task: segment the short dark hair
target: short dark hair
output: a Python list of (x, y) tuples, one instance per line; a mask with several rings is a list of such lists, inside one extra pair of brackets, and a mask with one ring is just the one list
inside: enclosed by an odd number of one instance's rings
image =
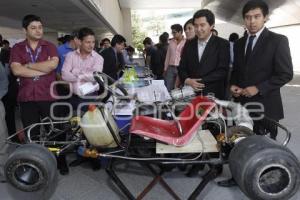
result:
[(110, 43), (111, 43), (110, 39), (106, 38), (105, 38), (101, 40), (101, 43), (105, 43), (103, 42), (107, 41)]
[(251, 10), (258, 8), (260, 8), (261, 9), (264, 16), (264, 17), (268, 15), (269, 13), (269, 8), (267, 4), (262, 0), (251, 0), (247, 2), (244, 6), (242, 11), (243, 19), (245, 16), (245, 14)]
[(74, 38), (79, 38), (78, 34), (79, 36), (79, 31), (80, 30), (76, 29), (72, 31), (71, 36)]
[(181, 25), (179, 24), (174, 24), (172, 25), (171, 26), (171, 30), (174, 30), (178, 32), (183, 32), (183, 29)]
[(64, 43), (64, 37), (62, 36), (63, 37), (58, 37), (57, 40), (58, 42), (63, 43)]
[(218, 31), (217, 30), (213, 28), (213, 29), (210, 31), (215, 32), (216, 36), (218, 36)]
[(35, 15), (30, 14), (25, 16), (24, 17), (22, 21), (22, 26), (24, 29), (28, 29), (27, 28), (31, 22), (36, 21), (38, 21), (42, 23), (42, 21), (40, 17)]
[(168, 38), (169, 38), (169, 33), (167, 32), (163, 32), (162, 35), (163, 35)]
[(167, 35), (163, 33), (163, 35), (162, 33), (159, 37), (159, 40), (161, 44), (167, 44), (168, 42), (168, 35)]
[(8, 40), (3, 40), (2, 43), (2, 45), (6, 45), (5, 44), (9, 45), (10, 44)]
[(149, 44), (147, 45), (152, 45), (152, 39), (150, 37), (146, 37), (143, 41), (143, 42), (144, 45)]
[(205, 17), (210, 26), (214, 25), (215, 23), (215, 17), (213, 13), (211, 13), (213, 12), (207, 9), (200, 9), (202, 10), (198, 10), (193, 16), (193, 23), (196, 21), (194, 20), (201, 17)]
[(74, 40), (74, 36), (70, 35), (65, 35), (63, 38), (64, 42), (63, 40), (63, 43), (70, 42), (72, 40)]
[(132, 46), (128, 45), (130, 46), (126, 47), (126, 51), (129, 52), (135, 52), (135, 50)]
[(86, 27), (82, 27), (84, 28), (79, 29), (78, 34), (78, 39), (83, 40), (83, 38), (90, 35), (95, 36), (95, 34), (92, 29)]
[(229, 37), (229, 41), (232, 42), (234, 42), (239, 39), (239, 35), (236, 33), (231, 33)]
[(193, 18), (189, 19), (184, 25), (184, 30), (186, 30), (188, 24), (192, 24), (193, 26)]
[(111, 46), (114, 47), (117, 45), (115, 44), (120, 44), (124, 42), (125, 43), (126, 43), (126, 39), (121, 35), (120, 34), (116, 34), (116, 36), (115, 34), (111, 41)]

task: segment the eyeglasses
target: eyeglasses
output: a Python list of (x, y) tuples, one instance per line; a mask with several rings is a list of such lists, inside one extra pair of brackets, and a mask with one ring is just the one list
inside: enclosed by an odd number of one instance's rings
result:
[(173, 35), (179, 32), (176, 31), (173, 31), (171, 32)]

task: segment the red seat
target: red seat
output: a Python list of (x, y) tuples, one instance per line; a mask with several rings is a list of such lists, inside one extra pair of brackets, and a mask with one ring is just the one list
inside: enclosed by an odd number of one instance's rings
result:
[[(183, 146), (189, 142), (195, 135), (199, 127), (206, 118), (207, 116), (216, 105), (214, 101), (203, 96), (196, 96), (185, 108), (180, 114), (177, 122), (174, 120), (165, 120), (144, 116), (135, 116), (132, 120), (130, 129), (130, 133), (136, 134), (141, 136), (145, 136), (163, 142), (177, 146)], [(182, 134), (180, 131), (179, 125), (182, 129)]]

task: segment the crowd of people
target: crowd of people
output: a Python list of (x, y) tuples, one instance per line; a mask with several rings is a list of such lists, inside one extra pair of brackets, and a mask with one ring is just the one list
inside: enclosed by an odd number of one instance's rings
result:
[[(264, 107), (264, 114), (277, 121), (283, 118), (283, 111), (280, 88), (293, 78), (293, 69), (289, 47), (288, 40), (285, 36), (270, 31), (265, 25), (269, 13), (268, 6), (265, 2), (258, 0), (249, 0), (243, 8), (242, 15), (246, 29), (245, 34), (239, 39), (239, 34), (231, 33), (229, 40), (219, 37), (215, 27), (215, 17), (213, 12), (207, 9), (198, 10), (184, 25), (175, 24), (170, 27), (172, 36), (169, 40), (169, 35), (166, 31), (160, 35), (158, 44), (154, 44), (150, 37), (146, 37), (143, 42), (144, 46), (145, 65), (150, 67), (156, 79), (164, 80), (168, 91), (186, 85), (191, 86), (198, 95), (213, 95), (220, 99), (227, 100), (232, 96), (234, 100), (244, 105), (250, 102), (260, 102)], [(128, 64), (134, 64), (133, 56), (135, 49), (130, 46), (126, 46), (126, 40), (122, 35), (116, 34), (111, 40), (107, 38), (102, 39), (99, 47), (96, 47), (96, 37), (92, 29), (84, 27), (60, 39), (61, 45), (57, 47), (50, 42), (43, 39), (43, 23), (41, 18), (35, 15), (26, 15), (22, 21), (22, 26), (25, 32), (26, 39), (10, 48), (8, 40), (1, 40), (1, 77), (0, 104), (1, 142), (3, 141), (4, 133), (3, 122), (6, 121), (9, 135), (16, 132), (14, 115), (17, 101), (20, 107), (21, 119), (24, 128), (38, 122), (43, 118), (50, 116), (52, 102), (61, 101), (54, 97), (71, 93), (71, 96), (66, 101), (70, 102), (74, 110), (78, 109), (81, 103), (86, 102), (96, 101), (99, 90), (93, 76), (93, 71), (100, 71), (117, 80), (120, 76), (120, 71)], [(264, 127), (258, 120), (254, 125), (254, 131), (258, 133), (265, 132)], [(94, 86), (86, 95), (81, 88), (86, 84)], [(58, 84), (53, 88), (54, 81), (64, 81), (70, 84)], [(275, 139), (277, 134), (277, 130), (271, 130), (271, 137)], [(65, 116), (64, 109), (58, 110), (58, 116)], [(88, 96), (97, 96), (94, 98), (85, 98)], [(6, 115), (1, 111), (5, 109)], [(38, 135), (38, 129), (34, 134)], [(87, 109), (81, 106), (82, 110)]]

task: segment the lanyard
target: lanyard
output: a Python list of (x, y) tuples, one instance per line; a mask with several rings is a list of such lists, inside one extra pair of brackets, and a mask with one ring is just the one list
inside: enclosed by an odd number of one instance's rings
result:
[[(40, 54), (42, 49), (41, 46), (37, 49), (37, 52), (35, 56), (33, 56), (33, 53), (30, 48), (26, 45), (26, 52), (29, 53), (31, 59), (31, 63), (36, 63), (37, 60), (39, 55)], [(39, 80), (39, 76), (35, 76), (34, 78), (33, 76), (33, 81), (37, 81)]]
[(42, 49), (41, 46), (37, 49), (37, 52), (35, 56), (33, 56), (33, 53), (30, 48), (26, 45), (26, 52), (29, 53), (31, 60), (32, 63), (36, 63), (37, 60), (39, 55), (40, 54)]

